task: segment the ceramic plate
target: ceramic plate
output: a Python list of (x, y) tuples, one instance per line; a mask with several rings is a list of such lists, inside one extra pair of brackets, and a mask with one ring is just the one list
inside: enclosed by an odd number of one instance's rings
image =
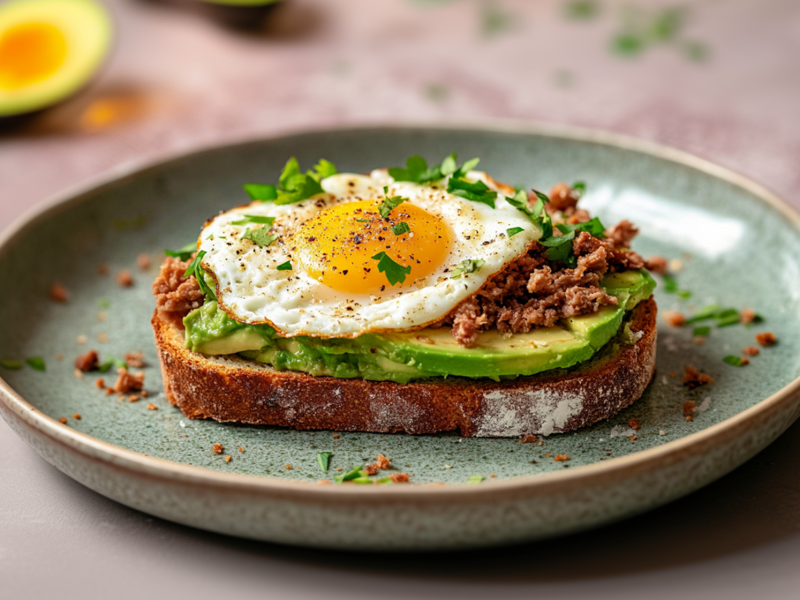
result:
[[(376, 127), (313, 132), (205, 150), (120, 176), (53, 201), (5, 231), (0, 242), (0, 359), (44, 358), (46, 371), (0, 369), (0, 412), (17, 432), (58, 469), (107, 497), (154, 515), (204, 529), (270, 541), (330, 548), (414, 549), (457, 548), (527, 540), (579, 530), (644, 511), (693, 491), (735, 468), (770, 443), (795, 420), (800, 406), (800, 269), (800, 219), (788, 206), (755, 183), (681, 152), (609, 134), (513, 123), (483, 127)], [(518, 439), (466, 439), (454, 434), (424, 435), (313, 432), (188, 420), (164, 398), (149, 321), (154, 303), (149, 289), (164, 248), (175, 248), (195, 239), (203, 221), (218, 211), (247, 201), (240, 184), (252, 181), (275, 182), (284, 162), (294, 154), (304, 166), (325, 156), (343, 171), (364, 172), (379, 166), (399, 165), (416, 152), (436, 161), (454, 150), (463, 158), (481, 156), (483, 169), (513, 185), (546, 189), (558, 181), (585, 180), (588, 192), (582, 203), (609, 224), (627, 217), (642, 230), (634, 245), (643, 255), (659, 254), (682, 263), (676, 279), (691, 297), (666, 293), (664, 284), (655, 292), (660, 308), (690, 313), (710, 303), (753, 308), (766, 319), (755, 326), (714, 327), (703, 345), (694, 344), (691, 328), (659, 327), (657, 376), (642, 399), (613, 419), (573, 433), (549, 436), (540, 444), (520, 444)], [(89, 347), (116, 359), (133, 350), (144, 351), (148, 398), (133, 402), (106, 395), (96, 387), (97, 373), (76, 379), (72, 361)], [(373, 461), (380, 451), (416, 485), (358, 486), (317, 485), (340, 469)], [(740, 368), (721, 360), (754, 343), (756, 332), (775, 331), (780, 341)], [(680, 383), (687, 363), (713, 375), (715, 382), (691, 391)], [(47, 297), (52, 282), (61, 282), (70, 292), (68, 303), (55, 303)], [(126, 289), (115, 283), (115, 273), (130, 268), (135, 284)], [(332, 451), (331, 471), (321, 472), (315, 455)], [(143, 272), (136, 266), (139, 253), (151, 254), (153, 267)], [(687, 422), (683, 406), (691, 399), (697, 408)], [(475, 474), (487, 478), (478, 485), (465, 483)], [(99, 264), (108, 264), (110, 275), (98, 275)], [(633, 417), (642, 425), (636, 432), (627, 425)], [(223, 444), (223, 455), (212, 452), (213, 444)], [(557, 454), (569, 455), (569, 461), (555, 462)]]

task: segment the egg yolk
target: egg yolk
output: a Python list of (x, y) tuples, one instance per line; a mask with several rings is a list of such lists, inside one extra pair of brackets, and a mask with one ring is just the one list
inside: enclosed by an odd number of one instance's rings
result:
[[(336, 205), (323, 211), (307, 222), (295, 236), (297, 255), (307, 274), (325, 285), (342, 292), (370, 294), (378, 294), (392, 287), (385, 272), (379, 272), (377, 259), (372, 258), (382, 252), (399, 265), (411, 269), (404, 282), (395, 284), (394, 289), (406, 288), (434, 273), (446, 260), (451, 246), (451, 232), (445, 222), (439, 217), (407, 201), (392, 209), (387, 220), (381, 217), (378, 209), (382, 202), (369, 200)], [(409, 232), (396, 235), (391, 229), (401, 223), (407, 223)]]
[(0, 89), (15, 90), (38, 82), (49, 77), (59, 69), (67, 56), (67, 45), (65, 37), (60, 30), (51, 25), (43, 23), (25, 23), (11, 27), (0, 34)]

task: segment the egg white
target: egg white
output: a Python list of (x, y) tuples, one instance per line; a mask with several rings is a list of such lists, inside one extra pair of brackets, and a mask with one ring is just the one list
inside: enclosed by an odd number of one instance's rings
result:
[[(541, 232), (518, 210), (506, 201), (505, 188), (481, 172), (471, 172), (467, 178), (474, 181), (480, 179), (499, 192), (495, 208), (450, 194), (443, 182), (433, 186), (394, 181), (383, 169), (369, 175), (339, 174), (324, 179), (321, 184), (326, 193), (293, 205), (256, 202), (220, 214), (206, 225), (200, 236), (199, 249), (206, 252), (202, 264), (217, 280), (217, 296), (221, 307), (238, 321), (252, 324), (269, 323), (283, 336), (354, 337), (369, 332), (410, 330), (440, 320), (461, 302), (479, 290), (489, 277), (524, 252), (529, 244), (541, 236)], [(291, 237), (306, 221), (334, 204), (382, 198), (387, 184), (390, 196), (398, 195), (443, 219), (451, 229), (452, 241), (450, 253), (438, 270), (412, 287), (399, 290), (388, 285), (380, 295), (352, 294), (334, 290), (306, 274), (296, 258)], [(270, 232), (280, 236), (273, 244), (264, 248), (241, 238), (248, 226), (231, 224), (245, 215), (271, 216), (276, 218)], [(485, 264), (476, 272), (451, 278), (456, 265), (466, 259), (483, 260)], [(293, 271), (278, 271), (277, 266), (288, 261), (292, 263)], [(523, 231), (509, 238), (505, 230), (520, 226)]]

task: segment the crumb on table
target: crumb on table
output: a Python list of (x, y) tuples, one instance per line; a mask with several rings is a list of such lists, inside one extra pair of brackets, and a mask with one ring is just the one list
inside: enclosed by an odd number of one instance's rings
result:
[(158, 408), (155, 404), (151, 403), (148, 403), (147, 407), (146, 405), (147, 410), (149, 410), (153, 411), (158, 410)]
[(774, 333), (770, 332), (762, 332), (755, 336), (756, 340), (761, 346), (766, 347), (774, 345), (777, 343), (777, 339)]
[(224, 449), (222, 444), (216, 443), (212, 445), (212, 452), (216, 454), (222, 454), (222, 453)]
[(376, 460), (375, 464), (379, 470), (387, 470), (391, 468), (391, 463), (389, 459), (385, 456), (383, 454), (379, 453)]
[(139, 401), (140, 397), (137, 395), (131, 395), (128, 397), (128, 401), (132, 403), (135, 402)]
[(131, 272), (126, 269), (122, 269), (124, 270), (119, 271), (116, 277), (116, 281), (120, 286), (124, 287), (128, 287), (132, 286), (134, 282)]
[(55, 302), (64, 303), (68, 302), (69, 294), (67, 290), (63, 285), (58, 283), (53, 283), (50, 288), (49, 293), (49, 298)]
[(105, 382), (103, 378), (100, 378), (95, 381), (95, 386), (99, 389), (105, 389)]
[(138, 268), (142, 271), (146, 271), (150, 269), (151, 263), (150, 256), (146, 253), (140, 253), (137, 257), (137, 264)]
[(288, 470), (292, 470), (292, 465), (288, 464), (286, 466), (285, 464), (285, 469)]
[(715, 380), (710, 375), (700, 372), (692, 366), (688, 365), (685, 368), (685, 373), (682, 381), (684, 385), (692, 389), (712, 382)]
[(409, 483), (409, 475), (406, 473), (394, 473), (389, 476), (393, 483)]
[(639, 420), (635, 418), (631, 418), (628, 422), (629, 427), (634, 430), (636, 431), (640, 430), (641, 426)]
[(338, 433), (335, 433), (332, 435), (333, 439), (339, 439), (340, 437)]
[(109, 338), (108, 337), (107, 333), (103, 332), (99, 332), (101, 333), (98, 333), (97, 338), (100, 343), (107, 343)]
[(73, 414), (73, 419), (77, 420), (81, 420), (81, 418), (82, 418), (80, 413), (77, 413)]
[(226, 463), (230, 463), (232, 459), (231, 455), (227, 455), (224, 460)]
[(685, 317), (681, 312), (673, 311), (666, 310), (662, 312), (662, 315), (667, 324), (673, 327), (680, 327), (684, 325), (686, 321)]
[(668, 267), (668, 263), (667, 259), (661, 256), (652, 256), (647, 259), (646, 264), (647, 268), (651, 271), (660, 274), (666, 273)]
[(134, 352), (130, 352), (125, 354), (125, 360), (128, 367), (135, 368), (144, 368), (145, 364), (143, 358), (143, 351), (138, 351)]
[(117, 369), (118, 378), (114, 386), (114, 390), (118, 393), (125, 394), (131, 391), (137, 391), (142, 389), (144, 383), (145, 373), (131, 373), (124, 368)]
[(693, 417), (694, 410), (696, 406), (695, 402), (690, 400), (683, 403), (683, 414), (687, 421), (691, 421)]
[(749, 356), (757, 356), (760, 352), (759, 348), (751, 345), (746, 347), (742, 350), (742, 354)]
[(537, 441), (537, 436), (530, 434), (525, 434), (527, 435), (523, 435), (519, 442), (520, 443), (533, 443)]
[(59, 422), (63, 424), (67, 424), (68, 421), (66, 417), (60, 417), (59, 420)]
[(99, 364), (99, 359), (97, 351), (92, 349), (87, 352), (76, 357), (74, 364), (75, 368), (83, 372), (88, 372), (98, 368)]
[(555, 462), (565, 462), (570, 460), (570, 457), (566, 454), (557, 454), (554, 458)]

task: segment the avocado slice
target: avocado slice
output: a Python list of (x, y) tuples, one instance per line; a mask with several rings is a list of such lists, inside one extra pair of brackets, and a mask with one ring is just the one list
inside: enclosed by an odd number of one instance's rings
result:
[(38, 111), (68, 97), (88, 83), (106, 56), (112, 37), (112, 23), (106, 8), (94, 0), (13, 0), (0, 6), (0, 117), (10, 117)]
[(595, 313), (567, 319), (559, 326), (535, 329), (527, 333), (504, 335), (495, 330), (480, 333), (475, 347), (464, 348), (453, 339), (449, 328), (443, 327), (400, 333), (366, 334), (354, 339), (332, 339), (305, 337), (279, 338), (274, 329), (265, 325), (246, 325), (233, 320), (211, 300), (185, 317), (186, 344), (191, 350), (206, 354), (236, 354), (255, 361), (271, 364), (274, 368), (306, 372), (315, 375), (395, 381), (402, 383), (423, 377), (442, 376), (486, 377), (496, 379), (529, 375), (556, 368), (566, 368), (587, 360), (618, 333), (626, 313), (652, 294), (656, 282), (643, 270), (608, 275), (601, 282), (602, 288), (619, 299), (619, 306), (607, 306)]

